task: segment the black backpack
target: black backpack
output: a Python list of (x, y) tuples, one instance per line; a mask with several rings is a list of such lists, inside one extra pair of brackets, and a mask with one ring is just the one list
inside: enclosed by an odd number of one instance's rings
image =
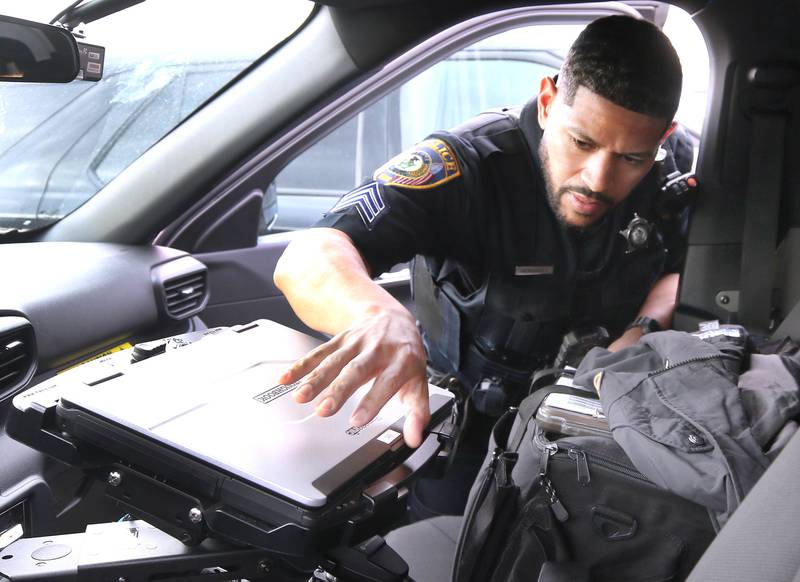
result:
[(542, 389), (525, 398), (518, 409), (510, 409), (494, 426), (486, 458), (471, 491), (459, 537), (453, 571), (453, 582), (519, 582), (644, 581), (684, 580), (716, 533), (705, 508), (655, 486), (631, 464), (626, 455), (610, 436), (571, 436), (556, 438), (544, 432), (535, 416), (544, 397), (551, 392), (564, 392), (587, 396), (562, 387)]

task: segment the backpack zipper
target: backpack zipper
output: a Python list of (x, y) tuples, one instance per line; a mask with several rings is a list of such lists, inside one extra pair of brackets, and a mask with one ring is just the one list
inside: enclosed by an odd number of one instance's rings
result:
[(585, 487), (589, 485), (591, 481), (591, 477), (588, 464), (586, 452), (580, 449), (571, 448), (566, 452), (570, 458), (576, 462), (577, 474), (577, 479), (579, 486)]
[(577, 482), (581, 486), (588, 486), (591, 482), (591, 475), (589, 467), (589, 461), (596, 465), (604, 467), (646, 483), (653, 484), (644, 474), (620, 462), (602, 455), (584, 450), (574, 446), (568, 442), (561, 444), (550, 441), (545, 437), (540, 429), (534, 435), (533, 441), (541, 453), (540, 470), (539, 477), (549, 496), (556, 517), (566, 515), (565, 519), (559, 521), (565, 521), (568, 516), (563, 505), (557, 497), (554, 486), (547, 476), (548, 466), (550, 457), (560, 452), (565, 453), (568, 458), (576, 463)]
[(561, 522), (566, 522), (569, 518), (569, 514), (557, 495), (554, 485), (547, 475), (549, 460), (550, 457), (558, 452), (559, 448), (559, 444), (548, 441), (543, 435), (542, 432), (537, 426), (533, 441), (541, 453), (539, 480), (547, 496), (551, 510), (556, 519)]
[[(488, 492), (489, 486), (494, 477), (499, 458), (503, 451), (500, 447), (496, 447), (492, 453), (492, 458), (483, 473), (483, 478), (476, 496), (473, 502), (465, 511), (464, 515), (466, 520), (463, 525), (462, 532), (470, 532), (472, 527), (477, 508), (483, 503)], [(467, 537), (462, 533), (459, 537), (458, 546), (456, 550), (456, 558), (455, 565), (461, 564), (461, 558), (464, 548), (463, 540)], [(471, 576), (472, 567), (470, 567), (470, 574)]]
[(465, 525), (465, 529), (468, 530), (471, 524), (474, 512), (474, 508), (482, 503), (488, 491), (488, 487), (491, 481), (494, 477), (495, 470), (502, 450), (498, 447), (493, 451), (491, 460), (484, 471), (482, 481), (474, 502), (464, 514), (468, 516), (468, 520)]
[(576, 462), (577, 478), (579, 485), (584, 486), (588, 486), (591, 481), (591, 477), (589, 469), (589, 460), (592, 464), (604, 467), (632, 478), (650, 484), (654, 484), (644, 474), (620, 462), (598, 454), (574, 447), (570, 447), (566, 451), (569, 458)]

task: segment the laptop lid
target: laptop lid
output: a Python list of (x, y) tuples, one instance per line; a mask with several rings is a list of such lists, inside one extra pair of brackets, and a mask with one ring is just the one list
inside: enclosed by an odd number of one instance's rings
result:
[[(236, 328), (225, 328), (185, 347), (143, 361), (119, 370), (87, 373), (61, 393), (61, 407), (83, 411), (179, 451), (237, 477), (310, 508), (325, 506), (329, 495), (386, 454), (404, 445), (401, 436), (405, 408), (396, 398), (390, 401), (373, 421), (362, 427), (350, 427), (348, 418), (371, 383), (360, 388), (335, 416), (323, 418), (313, 413), (317, 402), (297, 404), (290, 395), (296, 385), (280, 385), (277, 380), (289, 365), (322, 342), (272, 321), (261, 320)], [(431, 385), (431, 415), (449, 405), (453, 394)]]

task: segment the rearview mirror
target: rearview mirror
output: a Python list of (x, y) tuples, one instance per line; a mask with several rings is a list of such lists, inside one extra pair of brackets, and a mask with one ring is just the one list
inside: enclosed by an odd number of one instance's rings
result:
[(0, 15), (0, 81), (25, 82), (65, 83), (74, 80), (78, 74), (80, 63), (77, 44), (71, 33), (65, 29), (26, 20)]

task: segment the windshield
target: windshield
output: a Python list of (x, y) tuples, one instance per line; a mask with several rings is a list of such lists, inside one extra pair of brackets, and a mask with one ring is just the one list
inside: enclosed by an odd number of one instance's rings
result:
[[(249, 0), (149, 0), (78, 28), (85, 37), (79, 41), (106, 47), (103, 80), (96, 82), (77, 80), (67, 84), (0, 83), (0, 231), (8, 229), (30, 230), (47, 226), (79, 207), (255, 60), (291, 34), (306, 20), (314, 5), (310, 2), (256, 2)], [(1, 14), (47, 23), (69, 4), (69, 0), (6, 0), (0, 4)]]

